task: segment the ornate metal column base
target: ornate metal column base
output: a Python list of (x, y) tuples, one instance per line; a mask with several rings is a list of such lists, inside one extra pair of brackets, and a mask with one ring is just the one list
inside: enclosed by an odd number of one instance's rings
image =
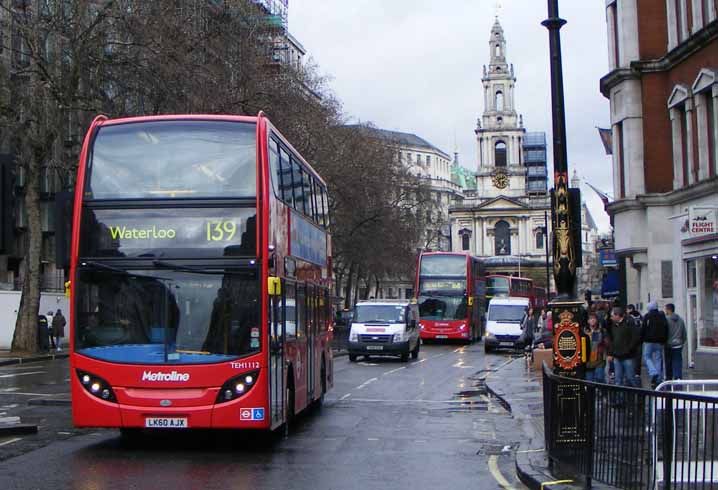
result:
[(584, 312), (583, 302), (575, 300), (563, 300), (559, 299), (549, 303), (549, 307), (552, 313), (553, 329), (553, 344), (554, 372), (566, 376), (583, 378), (586, 358), (586, 340), (583, 332)]

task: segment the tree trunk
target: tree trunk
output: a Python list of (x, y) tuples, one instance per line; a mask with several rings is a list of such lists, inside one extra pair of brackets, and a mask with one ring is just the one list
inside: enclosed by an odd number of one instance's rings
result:
[(378, 275), (375, 275), (375, 296), (376, 298), (380, 298), (380, 281)]
[(42, 233), (41, 228), (39, 192), (39, 166), (36, 161), (26, 166), (27, 179), (24, 199), (28, 220), (27, 224), (28, 246), (23, 262), (24, 277), (22, 277), (22, 295), (14, 332), (11, 348), (12, 352), (38, 352), (38, 317), (40, 298)]
[(360, 284), (361, 268), (357, 267), (355, 286), (354, 290), (353, 299), (353, 304), (356, 304), (358, 300), (359, 282)]
[(349, 309), (351, 305), (352, 290), (355, 265), (353, 262), (349, 267), (349, 271), (347, 275), (347, 279), (345, 287), (345, 309)]

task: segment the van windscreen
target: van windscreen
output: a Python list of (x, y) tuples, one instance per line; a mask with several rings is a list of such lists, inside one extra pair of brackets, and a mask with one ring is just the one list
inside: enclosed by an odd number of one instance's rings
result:
[(357, 323), (369, 323), (373, 322), (380, 323), (403, 323), (405, 320), (405, 306), (399, 305), (357, 305), (355, 308), (355, 313), (353, 321)]
[(489, 310), (489, 315), (488, 319), (491, 321), (506, 322), (518, 323), (522, 322), (526, 311), (526, 307), (521, 305), (490, 305)]

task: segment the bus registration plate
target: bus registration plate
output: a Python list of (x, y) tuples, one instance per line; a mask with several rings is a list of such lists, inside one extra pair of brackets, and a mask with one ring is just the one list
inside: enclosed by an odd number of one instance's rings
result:
[(145, 428), (166, 428), (179, 429), (188, 428), (188, 418), (173, 418), (154, 417), (150, 418), (145, 418)]
[(435, 337), (438, 339), (447, 339), (448, 337), (448, 335), (436, 335)]

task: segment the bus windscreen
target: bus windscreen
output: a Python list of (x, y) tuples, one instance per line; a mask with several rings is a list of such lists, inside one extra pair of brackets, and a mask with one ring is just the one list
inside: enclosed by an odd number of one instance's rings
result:
[(449, 321), (452, 320), (464, 320), (467, 316), (467, 298), (462, 295), (458, 296), (420, 296), (418, 302), (420, 317), (423, 320)]
[(197, 364), (227, 361), (260, 351), (259, 282), (256, 270), (210, 274), (168, 270), (138, 271), (88, 265), (79, 272), (76, 288), (76, 306), (75, 351), (80, 354), (110, 362), (152, 364)]
[(92, 147), (88, 169), (89, 173), (84, 198), (108, 200), (115, 199), (208, 198), (256, 197), (256, 124), (225, 121), (195, 120), (172, 121), (136, 122), (104, 126), (99, 129)]
[(420, 276), (457, 276), (466, 277), (467, 271), (467, 260), (465, 256), (447, 255), (426, 255), (421, 257)]

